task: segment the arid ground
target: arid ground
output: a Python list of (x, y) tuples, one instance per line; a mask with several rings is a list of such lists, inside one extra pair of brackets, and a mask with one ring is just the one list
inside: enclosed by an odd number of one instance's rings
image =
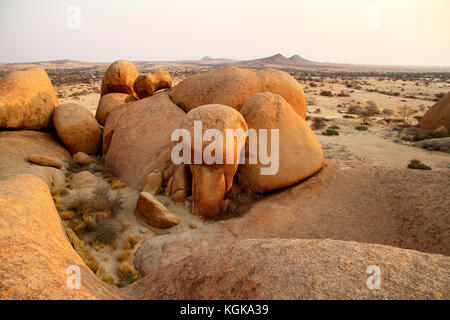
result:
[[(314, 239), (332, 239), (380, 244), (445, 255), (450, 254), (447, 229), (449, 224), (448, 215), (436, 217), (431, 211), (416, 212), (423, 204), (418, 200), (408, 201), (410, 188), (416, 188), (418, 193), (427, 190), (419, 181), (442, 186), (442, 193), (433, 195), (438, 200), (434, 205), (440, 208), (448, 205), (448, 180), (450, 169), (450, 156), (448, 152), (427, 150), (415, 145), (422, 132), (416, 128), (418, 121), (433, 104), (450, 91), (450, 68), (411, 68), (321, 64), (309, 62), (298, 57), (287, 58), (277, 55), (268, 58), (251, 61), (237, 61), (205, 58), (197, 61), (169, 62), (134, 62), (140, 73), (165, 69), (172, 75), (174, 87), (189, 75), (215, 70), (228, 65), (250, 68), (273, 68), (288, 72), (303, 86), (307, 103), (307, 119), (322, 147), (326, 163), (322, 172), (290, 189), (278, 191), (261, 200), (260, 197), (244, 199), (237, 211), (237, 216), (244, 214), (239, 224), (234, 222), (233, 216), (221, 221), (207, 221), (190, 213), (190, 203), (180, 204), (163, 195), (157, 195), (160, 201), (181, 219), (181, 223), (171, 229), (163, 230), (148, 226), (135, 216), (134, 211), (139, 192), (109, 174), (100, 158), (89, 170), (99, 180), (91, 183), (82, 179), (79, 186), (73, 183), (72, 177), (87, 168), (68, 166), (62, 182), (52, 192), (57, 209), (74, 208), (81, 194), (86, 200), (108, 197), (118, 204), (113, 215), (99, 231), (78, 234), (86, 248), (78, 250), (91, 252), (104, 269), (101, 279), (120, 287), (128, 285), (137, 279), (122, 279), (119, 267), (125, 260), (140, 272), (139, 278), (179, 260), (194, 251), (193, 246), (205, 247), (220, 236), (230, 240), (261, 238), (284, 238), (281, 234), (287, 230), (285, 238)], [(64, 60), (32, 64), (45, 68), (51, 80), (60, 103), (75, 103), (86, 107), (95, 115), (100, 97), (101, 82), (109, 63), (87, 63)], [(414, 158), (443, 174), (424, 177), (422, 172), (406, 168)], [(136, 291), (129, 294), (136, 298), (178, 297), (171, 293), (149, 293)], [(0, 64), (0, 79), (8, 72), (30, 66), (31, 64)], [(143, 253), (132, 259), (140, 246), (147, 246), (150, 252), (160, 245), (162, 253), (155, 253), (149, 261)], [(375, 229), (372, 235), (363, 236), (364, 231), (370, 233), (363, 216), (367, 207)], [(341, 212), (340, 216), (329, 217), (322, 209), (339, 202), (334, 212)], [(414, 211), (410, 217), (396, 217), (395, 208), (400, 203), (405, 206), (396, 208), (402, 212)], [(320, 198), (313, 190), (322, 184), (328, 187), (322, 191), (328, 198)], [(275, 218), (284, 211), (286, 215), (282, 221), (296, 226), (289, 228), (284, 226)], [(365, 174), (372, 182), (364, 196), (358, 193), (366, 185)], [(378, 204), (395, 191), (394, 203)], [(301, 221), (294, 222), (296, 218), (289, 218), (292, 212), (301, 212)], [(75, 221), (66, 223), (71, 230), (80, 231)], [(285, 204), (292, 199), (302, 199), (291, 208)], [(143, 243), (148, 239), (160, 236), (155, 244)], [(155, 254), (160, 260), (160, 265), (152, 265)], [(165, 253), (176, 252), (176, 256), (165, 258)], [(299, 227), (304, 223), (316, 227), (307, 228)], [(434, 237), (432, 228), (441, 228)], [(448, 273), (442, 286), (448, 286)], [(421, 230), (421, 219), (428, 221)], [(344, 189), (339, 189), (341, 183), (348, 183)], [(409, 172), (403, 180), (401, 172)], [(198, 231), (204, 229), (204, 234), (200, 237)], [(195, 257), (201, 262), (204, 256)], [(181, 297), (193, 298), (187, 294)]]

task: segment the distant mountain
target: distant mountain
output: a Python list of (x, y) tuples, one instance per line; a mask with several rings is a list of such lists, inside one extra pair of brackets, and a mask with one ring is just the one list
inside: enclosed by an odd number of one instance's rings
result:
[(281, 54), (276, 54), (269, 57), (252, 60), (243, 61), (236, 63), (240, 66), (247, 67), (253, 67), (257, 68), (264, 67), (298, 67), (319, 66), (320, 63), (315, 62), (305, 59), (298, 55), (295, 55), (289, 58), (287, 58)]
[(309, 60), (305, 59), (298, 55), (294, 55), (288, 59), (295, 64), (313, 64), (316, 63)]
[(234, 60), (226, 58), (214, 58), (207, 56), (205, 56), (199, 60), (195, 61), (185, 61), (187, 62), (204, 65), (230, 65), (236, 62), (236, 60)]

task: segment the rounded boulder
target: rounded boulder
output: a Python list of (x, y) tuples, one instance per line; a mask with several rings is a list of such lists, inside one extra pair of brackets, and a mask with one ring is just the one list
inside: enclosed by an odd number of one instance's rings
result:
[(193, 75), (188, 77), (171, 90), (170, 95), (173, 101), (187, 112), (199, 106), (210, 104), (220, 104), (230, 106), (239, 111), (246, 101), (255, 94), (261, 92), (270, 92), (279, 94), (289, 103), (295, 112), (303, 118), (306, 118), (306, 102), (305, 95), (301, 86), (296, 79), (285, 72), (271, 69), (255, 70), (244, 69), (233, 67), (228, 67), (214, 71)]
[[(256, 163), (251, 163), (251, 155), (250, 140), (246, 148), (245, 164), (240, 164), (238, 175), (240, 185), (245, 189), (255, 192), (263, 192), (281, 188), (294, 184), (312, 175), (321, 169), (323, 165), (323, 152), (320, 144), (305, 120), (294, 111), (286, 100), (279, 95), (270, 93), (259, 93), (250, 98), (240, 110), (248, 125), (249, 130), (254, 129), (258, 138), (256, 146), (258, 151)], [(267, 156), (271, 158), (269, 164), (264, 164), (260, 157), (261, 153), (260, 148), (266, 146)], [(262, 128), (267, 130), (267, 140), (260, 140)], [(278, 143), (275, 137), (278, 131)], [(252, 136), (249, 132), (249, 141)]]
[(114, 109), (123, 104), (137, 100), (134, 96), (124, 93), (110, 93), (101, 97), (98, 106), (95, 117), (99, 124), (104, 125), (108, 116)]
[(101, 95), (114, 92), (131, 94), (136, 96), (133, 87), (134, 82), (139, 75), (139, 73), (137, 69), (133, 63), (127, 60), (119, 60), (111, 64), (105, 73), (101, 87)]
[(48, 75), (44, 69), (39, 67), (35, 67), (11, 72), (0, 80), (0, 128), (13, 129), (44, 129), (48, 128), (51, 121), (53, 112), (59, 104), (56, 94)]
[(431, 130), (435, 130), (442, 126), (443, 126), (450, 131), (450, 92), (449, 92), (432, 106), (424, 115), (420, 121), (419, 126), (425, 129)]
[(90, 111), (86, 107), (71, 103), (66, 103), (59, 106), (55, 111), (53, 117), (54, 125), (58, 135), (68, 149), (74, 154), (78, 152), (83, 152), (87, 154), (95, 154), (98, 152), (101, 145), (102, 137), (102, 133), (98, 123)]

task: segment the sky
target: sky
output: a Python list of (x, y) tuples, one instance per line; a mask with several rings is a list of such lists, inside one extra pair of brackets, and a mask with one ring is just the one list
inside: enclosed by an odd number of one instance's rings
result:
[(313, 61), (362, 64), (399, 65), (450, 66), (450, 0), (275, 0), (121, 0), (0, 0), (0, 62), (28, 62), (67, 59), (80, 61), (103, 62), (125, 59), (136, 61), (164, 61), (198, 59), (207, 56), (218, 58), (223, 57), (244, 60), (265, 57), (280, 53), (288, 57), (296, 54)]

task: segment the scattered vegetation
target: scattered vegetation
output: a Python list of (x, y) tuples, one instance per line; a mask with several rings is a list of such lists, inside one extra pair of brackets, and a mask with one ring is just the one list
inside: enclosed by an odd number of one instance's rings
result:
[(123, 249), (125, 250), (134, 249), (136, 245), (141, 239), (139, 236), (129, 236), (127, 240), (124, 245)]
[(332, 92), (328, 90), (322, 90), (320, 93), (321, 96), (333, 97), (334, 96)]
[(425, 164), (424, 164), (419, 160), (418, 160), (414, 159), (416, 160), (411, 160), (411, 162), (409, 163), (407, 168), (411, 169), (426, 170), (431, 170), (433, 169), (429, 166)]
[(326, 125), (326, 119), (322, 117), (316, 117), (312, 118), (312, 123), (311, 128), (314, 130), (318, 130), (324, 128)]
[(355, 129), (359, 131), (367, 131), (368, 129), (368, 127), (363, 125), (358, 125), (360, 126), (356, 126)]
[(402, 106), (398, 108), (398, 113), (402, 118), (403, 124), (406, 125), (407, 125), (409, 118), (416, 112), (411, 107), (407, 106)]
[(64, 224), (66, 232), (70, 242), (75, 250), (82, 259), (91, 270), (97, 275), (101, 275), (104, 273), (104, 269), (97, 258), (96, 259), (94, 255), (91, 250), (87, 248), (82, 240), (80, 240), (73, 230), (65, 224)]
[(122, 182), (117, 178), (113, 178), (111, 182), (111, 186), (113, 190), (117, 189), (122, 188), (127, 186), (127, 184), (123, 182)]
[(429, 138), (445, 138), (450, 137), (450, 135), (448, 131), (440, 130), (436, 131), (434, 131), (427, 134), (431, 137)]
[(120, 289), (121, 288), (134, 282), (140, 279), (141, 277), (138, 271), (131, 265), (127, 262), (123, 261), (119, 267), (119, 280), (117, 285)]
[(321, 133), (324, 135), (329, 136), (335, 136), (339, 135), (339, 132), (337, 130), (330, 128), (329, 128)]

